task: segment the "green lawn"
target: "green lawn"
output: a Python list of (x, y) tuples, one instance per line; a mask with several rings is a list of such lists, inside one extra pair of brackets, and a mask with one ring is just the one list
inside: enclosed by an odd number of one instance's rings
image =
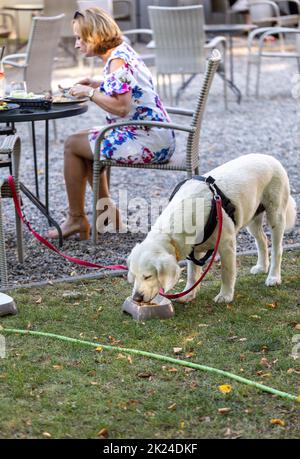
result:
[[(18, 335), (6, 335), (7, 357), (0, 360), (0, 438), (98, 438), (102, 435), (112, 438), (300, 438), (300, 405), (260, 391), (223, 377), (141, 357), (106, 350), (99, 352), (94, 349), (51, 339)], [(299, 295), (300, 275), (300, 251), (285, 252), (283, 267), (283, 283), (281, 287), (268, 288), (264, 285), (265, 275), (251, 276), (248, 270), (255, 259), (248, 257), (238, 259), (238, 278), (234, 303), (230, 305), (215, 305), (211, 299), (219, 292), (220, 268), (218, 264), (204, 282), (197, 300), (185, 307), (175, 302), (176, 315), (173, 319), (165, 321), (136, 322), (121, 312), (121, 303), (130, 293), (130, 287), (125, 279), (119, 278), (75, 284), (54, 285), (38, 289), (21, 289), (11, 292), (19, 307), (19, 316), (1, 318), (1, 326), (50, 332), (91, 341), (149, 351), (219, 368), (296, 395), (300, 395), (300, 362), (291, 357), (293, 336), (300, 333)], [(229, 394), (220, 393), (218, 386), (229, 383), (233, 388)], [(174, 347), (182, 348), (181, 354), (174, 354)], [(185, 283), (179, 283), (181, 289)]]

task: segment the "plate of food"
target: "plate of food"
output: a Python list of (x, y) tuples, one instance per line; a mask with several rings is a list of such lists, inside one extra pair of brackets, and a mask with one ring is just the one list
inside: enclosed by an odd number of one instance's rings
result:
[(0, 113), (5, 111), (14, 110), (20, 108), (20, 105), (19, 105), (15, 103), (11, 103), (3, 101), (0, 101)]
[(73, 96), (65, 95), (59, 94), (61, 95), (56, 95), (52, 97), (52, 103), (55, 104), (68, 104), (81, 103), (85, 102), (89, 100), (88, 97), (77, 98)]
[(6, 96), (6, 100), (16, 102), (37, 101), (41, 101), (46, 99), (46, 96), (42, 94), (26, 93), (22, 94), (15, 91), (16, 92), (12, 92), (7, 98)]

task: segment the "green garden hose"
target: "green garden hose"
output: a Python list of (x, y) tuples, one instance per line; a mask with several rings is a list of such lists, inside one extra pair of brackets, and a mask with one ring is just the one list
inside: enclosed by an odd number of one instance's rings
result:
[(226, 371), (207, 366), (181, 360), (162, 355), (144, 351), (133, 349), (107, 345), (72, 338), (51, 333), (17, 329), (3, 328), (0, 333), (12, 333), (37, 336), (56, 339), (72, 343), (75, 343), (87, 346), (131, 354), (134, 354), (166, 362), (191, 368), (221, 375), (247, 385), (292, 401), (300, 402), (300, 395), (296, 396), (247, 379)]

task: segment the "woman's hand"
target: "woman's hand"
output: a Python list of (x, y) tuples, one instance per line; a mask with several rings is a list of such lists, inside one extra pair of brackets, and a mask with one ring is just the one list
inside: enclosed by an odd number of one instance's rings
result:
[(70, 88), (69, 93), (70, 95), (75, 97), (78, 98), (88, 97), (89, 93), (91, 89), (91, 86), (86, 85), (82, 84), (77, 84)]
[(94, 80), (88, 77), (83, 79), (82, 79), (78, 81), (75, 85), (82, 85), (91, 87), (97, 89), (95, 88), (99, 88), (101, 81)]

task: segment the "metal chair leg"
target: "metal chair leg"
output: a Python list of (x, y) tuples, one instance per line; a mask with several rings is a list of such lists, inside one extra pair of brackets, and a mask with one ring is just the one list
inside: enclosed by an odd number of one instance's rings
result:
[(0, 287), (5, 289), (8, 285), (7, 264), (6, 258), (5, 243), (4, 229), (3, 225), (2, 208), (1, 187), (0, 190)]

